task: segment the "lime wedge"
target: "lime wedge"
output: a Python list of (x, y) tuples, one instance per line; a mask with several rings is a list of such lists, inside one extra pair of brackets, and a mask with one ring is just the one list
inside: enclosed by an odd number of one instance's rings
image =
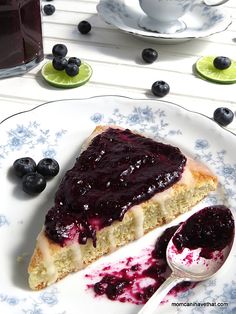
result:
[(90, 78), (92, 74), (92, 69), (90, 65), (84, 62), (82, 62), (79, 69), (79, 73), (76, 76), (72, 77), (68, 76), (64, 70), (63, 71), (59, 71), (53, 68), (52, 64), (52, 60), (43, 65), (41, 72), (44, 79), (51, 85), (61, 88), (73, 88), (78, 87), (86, 83)]
[(236, 61), (232, 60), (231, 61), (231, 65), (229, 68), (222, 70), (218, 69), (214, 66), (213, 61), (216, 57), (214, 56), (205, 56), (201, 58), (196, 62), (195, 66), (196, 70), (200, 75), (208, 80), (219, 83), (224, 84), (229, 84), (236, 83)]

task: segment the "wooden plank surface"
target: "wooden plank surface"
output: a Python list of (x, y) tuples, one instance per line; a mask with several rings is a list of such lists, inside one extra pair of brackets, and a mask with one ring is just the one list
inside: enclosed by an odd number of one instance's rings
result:
[[(226, 31), (204, 38), (188, 41), (180, 44), (166, 45), (147, 41), (127, 34), (104, 22), (97, 13), (96, 8), (99, 0), (58, 0), (53, 2), (57, 11), (51, 16), (42, 15), (45, 56), (50, 54), (53, 46), (57, 43), (67, 44), (69, 56), (77, 56), (89, 63), (93, 69), (93, 74), (89, 83), (77, 89), (62, 90), (49, 86), (44, 82), (40, 72), (42, 66), (46, 59), (38, 66), (24, 76), (5, 79), (0, 80), (0, 105), (2, 109), (0, 115), (0, 121), (16, 112), (32, 108), (36, 105), (48, 101), (62, 99), (87, 97), (97, 95), (106, 95), (111, 94), (122, 95), (137, 98), (154, 98), (151, 92), (151, 84), (157, 80), (164, 80), (170, 84), (170, 93), (163, 99), (174, 102), (187, 108), (211, 116), (216, 107), (227, 106), (236, 112), (236, 89), (235, 84), (229, 85), (214, 84), (201, 79), (193, 73), (193, 66), (199, 57), (205, 55), (226, 55), (232, 58), (236, 57), (236, 2), (232, 0), (222, 6), (232, 15), (232, 23)], [(143, 63), (140, 52), (147, 47), (154, 47), (159, 53), (158, 61), (150, 65)], [(79, 34), (77, 26), (81, 20), (89, 20), (92, 26), (92, 31), (86, 35)], [(236, 131), (236, 121), (229, 126), (231, 130)], [(42, 6), (48, 2), (42, 1)]]

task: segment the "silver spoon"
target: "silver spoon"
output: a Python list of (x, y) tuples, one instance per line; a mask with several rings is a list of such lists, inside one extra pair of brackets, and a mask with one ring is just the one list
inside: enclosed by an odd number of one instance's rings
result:
[(233, 244), (234, 236), (231, 241), (221, 252), (217, 251), (213, 252), (213, 258), (209, 259), (204, 258), (199, 256), (201, 249), (197, 249), (193, 250), (185, 248), (181, 253), (178, 253), (176, 248), (173, 242), (173, 238), (175, 234), (181, 231), (183, 223), (177, 230), (173, 236), (168, 244), (166, 254), (167, 262), (172, 272), (171, 274), (165, 281), (157, 290), (153, 295), (137, 314), (152, 314), (157, 313), (157, 307), (167, 294), (174, 286), (183, 281), (189, 281), (194, 282), (203, 281), (210, 278), (222, 267), (230, 253)]

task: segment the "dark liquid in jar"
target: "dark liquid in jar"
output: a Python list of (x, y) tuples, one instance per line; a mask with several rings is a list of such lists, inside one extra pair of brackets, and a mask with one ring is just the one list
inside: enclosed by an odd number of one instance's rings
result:
[(43, 58), (42, 36), (40, 2), (39, 0), (1, 0), (0, 5), (0, 38), (1, 42), (0, 47), (0, 68), (10, 68), (24, 64), (29, 62), (36, 58), (38, 62)]

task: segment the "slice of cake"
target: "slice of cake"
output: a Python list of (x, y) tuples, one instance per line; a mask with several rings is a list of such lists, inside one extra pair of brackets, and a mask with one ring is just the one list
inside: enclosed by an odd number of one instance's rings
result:
[(72, 169), (67, 171), (56, 193), (54, 205), (48, 212), (45, 219), (45, 224), (37, 239), (36, 247), (29, 266), (29, 284), (32, 289), (39, 290), (61, 279), (70, 273), (80, 270), (100, 257), (142, 236), (149, 231), (171, 221), (180, 214), (185, 212), (205, 197), (211, 191), (216, 189), (217, 179), (207, 167), (188, 158), (176, 147), (158, 142), (130, 131), (116, 127), (98, 126), (87, 140)]

